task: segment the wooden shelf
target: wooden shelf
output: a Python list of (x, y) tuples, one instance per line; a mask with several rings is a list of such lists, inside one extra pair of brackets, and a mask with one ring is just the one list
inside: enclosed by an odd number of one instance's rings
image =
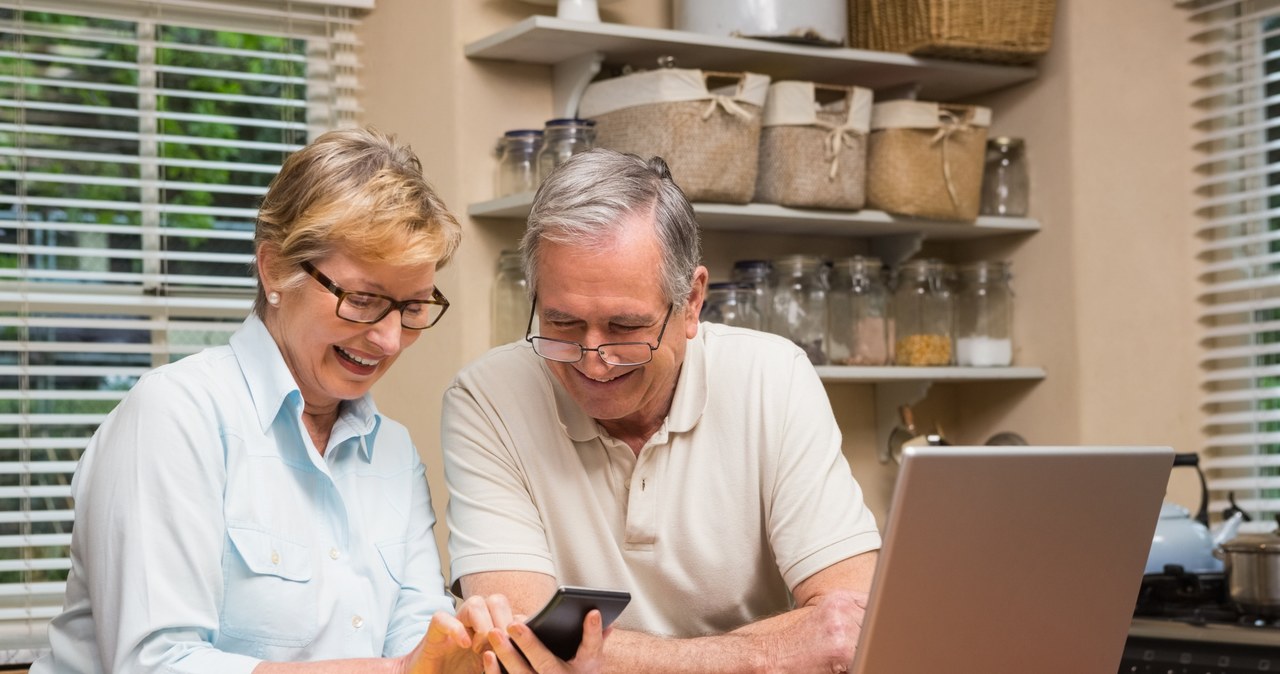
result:
[[(693, 205), (700, 226), (706, 230), (760, 233), (873, 237), (918, 234), (932, 240), (957, 240), (1036, 232), (1040, 230), (1040, 223), (1034, 219), (984, 216), (974, 223), (935, 221), (888, 214), (880, 211), (866, 210), (851, 212), (797, 209), (768, 204), (739, 205), (711, 203), (698, 203)], [(529, 192), (469, 205), (467, 212), (471, 217), (488, 218), (526, 219), (531, 206), (533, 193)]]
[(674, 56), (678, 67), (719, 70), (734, 69), (763, 73), (777, 79), (801, 79), (834, 84), (854, 84), (880, 91), (915, 89), (919, 99), (946, 101), (965, 99), (1036, 78), (1035, 68), (921, 58), (895, 53), (843, 48), (827, 48), (746, 38), (724, 37), (690, 32), (568, 20), (538, 15), (465, 45), (465, 55), (470, 58), (554, 65), (592, 54), (603, 54), (607, 63), (652, 68), (659, 56)]
[(828, 365), (815, 367), (822, 381), (830, 383), (932, 382), (938, 383), (1022, 380), (1043, 380), (1046, 376), (1045, 370), (1038, 367), (899, 367), (891, 366), (877, 367), (835, 366)]

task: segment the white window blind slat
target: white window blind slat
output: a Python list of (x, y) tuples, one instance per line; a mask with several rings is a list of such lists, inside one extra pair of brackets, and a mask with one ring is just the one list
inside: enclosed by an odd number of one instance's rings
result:
[(1196, 213), (1203, 219), (1198, 226), (1202, 309), (1205, 425), (1206, 437), (1202, 452), (1213, 503), (1224, 503), (1228, 492), (1259, 521), (1280, 513), (1280, 160), (1273, 155), (1280, 150), (1280, 121), (1270, 112), (1280, 101), (1280, 3), (1242, 0), (1197, 3), (1188, 16), (1198, 27), (1192, 39), (1203, 48), (1195, 61), (1200, 70), (1193, 82), (1199, 91), (1194, 105), (1200, 116), (1195, 125), (1201, 135), (1194, 148), (1203, 155), (1195, 169), (1203, 176), (1195, 188), (1201, 199)]
[(74, 519), (70, 482), (77, 462), (95, 429), (141, 375), (159, 365), (226, 341), (247, 314), (254, 296), (252, 232), (258, 202), (283, 160), (316, 133), (352, 123), (359, 111), (356, 16), (348, 7), (372, 5), (365, 0), (0, 0), (0, 158), (0, 648), (45, 648), (47, 621), (61, 609)]

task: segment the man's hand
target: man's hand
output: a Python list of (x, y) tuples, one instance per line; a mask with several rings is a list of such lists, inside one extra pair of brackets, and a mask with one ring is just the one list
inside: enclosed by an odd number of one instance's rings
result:
[(499, 674), (497, 663), (499, 658), (509, 674), (529, 674), (535, 672), (542, 674), (596, 674), (604, 670), (603, 644), (608, 631), (602, 629), (602, 618), (599, 611), (593, 609), (587, 615), (583, 624), (583, 637), (575, 656), (569, 664), (560, 660), (545, 647), (527, 626), (521, 623), (512, 623), (505, 632), (496, 628), (489, 633), (488, 640), (493, 652), (485, 655), (485, 674)]
[[(770, 634), (768, 639), (766, 671), (806, 673), (821, 672), (847, 672), (852, 665), (867, 605), (868, 594), (847, 590), (833, 590), (819, 597), (809, 606), (800, 608), (786, 615), (794, 618), (786, 627)], [(749, 626), (740, 632), (749, 634), (754, 631)]]

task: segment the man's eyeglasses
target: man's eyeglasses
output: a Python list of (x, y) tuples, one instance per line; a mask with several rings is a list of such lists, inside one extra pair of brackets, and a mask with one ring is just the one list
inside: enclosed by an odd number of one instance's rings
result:
[(612, 366), (636, 366), (646, 364), (652, 360), (653, 354), (660, 346), (674, 305), (669, 306), (657, 339), (657, 343), (652, 345), (646, 342), (621, 342), (601, 344), (593, 348), (585, 347), (576, 342), (532, 335), (533, 319), (536, 313), (536, 299), (535, 295), (526, 334), (525, 340), (530, 342), (535, 353), (544, 359), (564, 363), (577, 363), (590, 351), (595, 351), (605, 363)]
[(401, 326), (407, 329), (420, 330), (432, 327), (447, 310), (449, 303), (438, 288), (434, 289), (431, 299), (412, 299), (400, 301), (387, 296), (370, 293), (346, 291), (318, 270), (310, 262), (302, 261), (299, 266), (339, 299), (335, 311), (338, 317), (351, 322), (366, 324), (377, 323), (393, 310), (398, 310), (401, 315)]

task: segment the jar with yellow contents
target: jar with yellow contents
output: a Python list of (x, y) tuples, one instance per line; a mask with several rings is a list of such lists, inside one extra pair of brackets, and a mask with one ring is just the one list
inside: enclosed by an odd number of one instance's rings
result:
[(945, 366), (953, 363), (953, 300), (947, 284), (946, 266), (938, 260), (924, 259), (904, 262), (897, 271), (897, 280), (892, 302), (894, 364), (905, 366)]

